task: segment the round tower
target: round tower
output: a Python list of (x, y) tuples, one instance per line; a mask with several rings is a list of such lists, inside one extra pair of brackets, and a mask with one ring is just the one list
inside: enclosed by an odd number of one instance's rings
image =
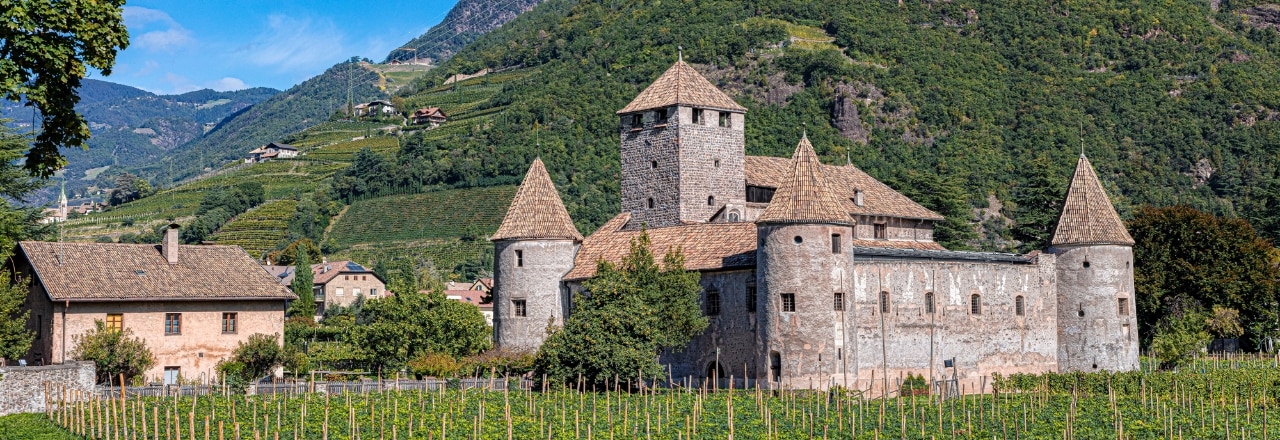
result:
[(1133, 281), (1133, 240), (1111, 204), (1087, 158), (1082, 154), (1075, 170), (1061, 215), (1048, 252), (1056, 255), (1058, 306), (1058, 360), (1060, 372), (1083, 371), (1128, 371), (1139, 369), (1139, 360), (1136, 309)]
[(549, 325), (562, 326), (570, 305), (570, 293), (561, 278), (572, 269), (578, 248), (583, 238), (572, 222), (540, 158), (533, 162), (499, 228), (490, 239), (495, 245), (493, 300), (495, 347), (517, 350), (536, 350), (544, 340)]
[(854, 220), (835, 193), (826, 187), (820, 164), (807, 137), (800, 141), (793, 158), (790, 180), (779, 187), (770, 204), (758, 217), (757, 280), (761, 319), (757, 357), (759, 376), (776, 387), (809, 386), (824, 388), (858, 376), (854, 353), (852, 301), (848, 297)]

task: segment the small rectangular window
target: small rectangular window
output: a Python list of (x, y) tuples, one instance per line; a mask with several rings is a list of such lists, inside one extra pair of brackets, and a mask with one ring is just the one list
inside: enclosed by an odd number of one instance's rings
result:
[(934, 294), (931, 292), (927, 292), (925, 295), (925, 312), (931, 314), (935, 313), (934, 300)]
[(702, 124), (703, 120), (703, 110), (696, 108), (692, 110), (692, 124)]
[(237, 333), (237, 313), (229, 312), (222, 314), (222, 334), (233, 334)]
[(633, 114), (631, 118), (631, 126), (636, 129), (642, 128), (643, 124), (643, 116), (640, 114)]
[(976, 315), (981, 314), (982, 308), (981, 298), (980, 295), (974, 294), (971, 297), (971, 314)]
[(371, 297), (377, 296), (378, 292), (378, 289), (374, 288), (371, 288), (369, 293)]
[(655, 111), (655, 122), (658, 124), (665, 124), (668, 119), (668, 109), (660, 109)]
[(335, 292), (336, 296), (340, 296), (338, 297), (344, 296), (344, 289), (341, 287), (339, 287), (335, 289)]
[(516, 267), (523, 267), (523, 254), (522, 250), (515, 250)]
[(880, 312), (886, 314), (890, 312), (890, 294), (886, 291), (882, 291), (880, 294), (880, 305), (879, 303)]
[(831, 236), (832, 254), (841, 254), (841, 236), (838, 234), (832, 234)]
[(731, 118), (729, 112), (719, 112), (719, 127), (729, 127)]
[(705, 296), (705, 311), (707, 316), (718, 316), (720, 313), (720, 299), (718, 290), (707, 290)]
[(1020, 295), (1015, 297), (1015, 312), (1017, 316), (1025, 316), (1025, 300), (1023, 296)]
[(165, 335), (181, 335), (181, 313), (165, 313)]
[(886, 224), (882, 223), (878, 223), (873, 225), (874, 231), (874, 238), (880, 240), (887, 239), (887, 228)]
[(526, 300), (521, 299), (517, 300), (512, 300), (514, 312), (514, 316), (519, 317), (526, 317), (527, 315)]
[(1118, 314), (1121, 316), (1125, 316), (1129, 314), (1128, 298), (1118, 298)]
[(833, 294), (833, 310), (838, 311), (843, 311), (845, 310), (843, 293), (838, 292)]
[(124, 329), (123, 322), (123, 314), (108, 314), (106, 318), (106, 328), (112, 330), (121, 331)]
[(751, 282), (746, 285), (745, 294), (745, 301), (747, 312), (752, 313), (756, 312), (756, 295), (757, 295), (755, 282)]
[(781, 295), (783, 312), (794, 312), (796, 309), (795, 298), (795, 294), (791, 293), (783, 293)]

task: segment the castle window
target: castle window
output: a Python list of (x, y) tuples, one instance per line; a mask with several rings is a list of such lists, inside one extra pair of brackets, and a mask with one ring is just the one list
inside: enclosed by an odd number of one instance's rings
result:
[(880, 312), (886, 314), (890, 312), (890, 294), (886, 291), (882, 291), (879, 297), (880, 299), (879, 304)]
[(718, 316), (720, 313), (720, 299), (718, 290), (712, 289), (706, 291), (705, 296), (705, 311), (707, 316)]
[(513, 310), (513, 315), (516, 317), (527, 317), (527, 311), (526, 300), (521, 299), (512, 300)]
[(981, 314), (981, 297), (977, 294), (971, 295), (970, 308), (970, 313), (976, 315)]
[(754, 282), (750, 282), (746, 284), (745, 293), (745, 297), (746, 311), (750, 313), (756, 313), (756, 286)]
[(735, 211), (730, 211), (727, 217), (728, 218), (728, 222), (738, 222), (739, 220), (739, 214)]
[(832, 234), (831, 237), (832, 254), (841, 254), (841, 236), (838, 234)]
[(730, 127), (730, 112), (719, 112), (719, 127)]
[(838, 292), (833, 294), (833, 311), (845, 311), (844, 298), (843, 293)]
[(106, 318), (106, 328), (112, 330), (121, 331), (124, 329), (123, 322), (123, 314), (108, 314)]
[(1125, 316), (1129, 315), (1129, 311), (1128, 298), (1118, 298), (1118, 314), (1121, 316)]
[(719, 159), (715, 159), (713, 162), (713, 165), (715, 168), (719, 168), (720, 166), (720, 161)]
[(715, 202), (714, 200), (714, 196), (708, 196), (707, 200), (707, 204), (710, 206), (714, 206)]
[(655, 111), (655, 120), (657, 124), (665, 124), (668, 119), (668, 109), (660, 109)]
[(1085, 268), (1089, 268), (1090, 266), (1090, 262), (1088, 261), (1084, 261), (1082, 265)]
[(650, 198), (647, 199), (648, 208), (650, 209), (654, 209), (655, 205), (654, 199), (650, 197)]
[(1015, 312), (1017, 316), (1025, 316), (1025, 301), (1023, 296), (1020, 295), (1015, 297)]
[(931, 314), (935, 313), (934, 298), (934, 294), (931, 292), (927, 292), (924, 297), (925, 299), (925, 312)]
[(631, 126), (637, 129), (641, 128), (643, 124), (643, 114), (633, 114), (631, 118)]
[(781, 378), (782, 367), (782, 363), (780, 353), (775, 351), (770, 353), (770, 367), (772, 375), (772, 382), (780, 382)]
[(696, 108), (692, 110), (692, 123), (695, 124), (699, 124), (699, 125), (703, 123), (703, 109), (698, 109)]
[(523, 267), (523, 254), (522, 250), (515, 250), (515, 259), (516, 267)]
[(781, 295), (783, 312), (793, 312), (796, 310), (795, 297), (795, 293), (783, 293)]
[(651, 161), (651, 166), (653, 169), (657, 169), (658, 167), (658, 163), (655, 159), (654, 161)]
[(877, 223), (873, 225), (874, 238), (878, 240), (882, 240), (887, 239), (887, 225), (884, 223)]
[(165, 335), (177, 335), (181, 334), (181, 313), (165, 313), (164, 330)]

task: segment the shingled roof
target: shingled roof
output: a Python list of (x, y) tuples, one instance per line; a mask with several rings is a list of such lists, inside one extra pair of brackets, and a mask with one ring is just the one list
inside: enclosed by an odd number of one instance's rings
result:
[[(918, 204), (852, 165), (837, 166), (831, 165), (822, 165), (821, 170), (828, 180), (827, 188), (836, 193), (847, 212), (856, 215), (869, 215), (932, 220), (943, 220), (942, 216)], [(745, 156), (745, 174), (747, 185), (779, 189), (789, 177), (791, 169), (791, 161), (785, 158), (758, 156)], [(860, 206), (853, 202), (859, 189), (863, 192), (863, 204)]]
[(1053, 245), (1106, 244), (1133, 245), (1135, 242), (1126, 229), (1106, 194), (1092, 166), (1083, 153), (1080, 157), (1067, 193), (1066, 200), (1051, 243)]
[(787, 178), (777, 190), (769, 204), (757, 219), (757, 223), (807, 223), (854, 224), (853, 220), (833, 190), (829, 189), (828, 181), (823, 172), (822, 166), (807, 136), (802, 136), (793, 156), (790, 172)]
[(716, 87), (689, 65), (681, 60), (677, 62), (634, 98), (630, 103), (616, 114), (632, 113), (652, 109), (681, 105), (742, 112), (747, 110)]
[(562, 239), (583, 240), (582, 235), (577, 231), (540, 158), (536, 158), (529, 169), (508, 210), (500, 227), (489, 239), (494, 241), (508, 239)]
[(19, 243), (16, 258), (26, 258), (48, 295), (53, 301), (199, 300), (290, 300), (298, 298), (239, 246), (205, 246), (179, 245), (177, 264), (169, 264), (157, 244), (63, 243), (25, 241)]
[[(757, 235), (756, 224), (748, 222), (731, 222), (727, 223), (705, 223), (674, 226), (647, 230), (655, 260), (660, 262), (669, 250), (680, 248), (685, 258), (685, 268), (689, 270), (711, 270), (733, 268), (754, 267)], [(629, 253), (631, 240), (640, 236), (642, 230), (623, 230), (630, 218), (630, 213), (622, 213), (613, 218), (584, 240), (575, 259), (574, 268), (564, 276), (564, 280), (580, 280), (595, 276), (598, 262), (602, 260), (618, 263)]]

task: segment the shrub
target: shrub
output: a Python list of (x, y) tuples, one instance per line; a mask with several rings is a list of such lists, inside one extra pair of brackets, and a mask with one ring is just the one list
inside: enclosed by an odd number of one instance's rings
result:
[(474, 355), (466, 357), (461, 360), (461, 371), (468, 373), (473, 373), (480, 377), (487, 377), (522, 376), (532, 371), (536, 357), (536, 352), (513, 351), (501, 349), (493, 349)]
[(428, 353), (419, 356), (409, 361), (408, 366), (410, 372), (419, 378), (426, 377), (447, 378), (454, 377), (462, 366), (452, 357), (446, 354), (438, 353)]
[(102, 321), (95, 321), (95, 329), (74, 338), (76, 346), (71, 356), (74, 360), (91, 361), (96, 364), (96, 379), (98, 383), (112, 383), (123, 373), (126, 381), (143, 373), (155, 365), (154, 357), (142, 339), (133, 337), (130, 329), (119, 330), (108, 329)]

